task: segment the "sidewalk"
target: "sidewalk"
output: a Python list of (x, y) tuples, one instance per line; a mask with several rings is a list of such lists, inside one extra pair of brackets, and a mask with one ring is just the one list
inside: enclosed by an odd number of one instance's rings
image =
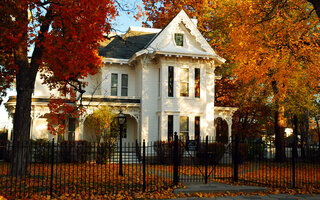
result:
[[(230, 193), (244, 192), (245, 193), (262, 192), (270, 190), (266, 187), (252, 186), (245, 186), (231, 185), (220, 183), (211, 183), (207, 184), (199, 183), (183, 183), (187, 188), (181, 188), (173, 190), (175, 194), (184, 193), (217, 193), (221, 192), (223, 193), (228, 191)], [(206, 198), (193, 197), (181, 198), (177, 198), (180, 200), (207, 200), (211, 199), (220, 200), (307, 200), (305, 199), (312, 200), (320, 200), (320, 194), (316, 195), (304, 194), (306, 195), (300, 195), (278, 194), (270, 194), (265, 196), (232, 196), (222, 197), (210, 198), (206, 197)]]
[(214, 193), (225, 192), (227, 191), (231, 193), (243, 192), (247, 193), (258, 192), (263, 192), (268, 190), (268, 188), (266, 187), (252, 186), (246, 186), (232, 185), (220, 183), (210, 183), (206, 184), (202, 183), (185, 183), (183, 184), (187, 187), (185, 188), (181, 188), (173, 190), (175, 194), (184, 193), (195, 193), (199, 192), (204, 193)]
[(237, 196), (233, 197), (233, 196), (210, 198), (189, 197), (185, 198), (177, 198), (177, 200), (320, 200), (320, 195), (313, 195), (315, 196), (309, 195), (297, 195), (281, 194), (277, 194), (275, 195), (257, 196)]

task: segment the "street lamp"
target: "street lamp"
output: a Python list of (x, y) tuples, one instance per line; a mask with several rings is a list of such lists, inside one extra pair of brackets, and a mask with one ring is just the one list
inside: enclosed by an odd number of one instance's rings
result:
[(120, 151), (119, 166), (119, 175), (123, 176), (122, 163), (122, 136), (123, 126), (126, 122), (126, 116), (123, 114), (121, 108), (120, 111), (117, 117), (117, 121), (120, 128)]

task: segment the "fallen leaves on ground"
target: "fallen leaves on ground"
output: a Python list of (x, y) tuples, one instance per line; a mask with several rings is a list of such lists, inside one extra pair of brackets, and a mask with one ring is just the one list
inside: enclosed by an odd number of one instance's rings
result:
[[(292, 174), (290, 173), (292, 169), (285, 164), (274, 165), (268, 165), (261, 163), (244, 163), (239, 166), (239, 182), (232, 182), (233, 169), (231, 165), (222, 165), (207, 169), (210, 174), (209, 182), (218, 182), (239, 185), (277, 185), (282, 187), (271, 187), (269, 191), (256, 193), (232, 193), (228, 192), (220, 193), (214, 193), (174, 194), (173, 191), (176, 187), (186, 187), (181, 184), (172, 188), (172, 177), (173, 167), (169, 165), (146, 165), (146, 182), (147, 192), (142, 193), (143, 181), (143, 170), (142, 165), (138, 164), (132, 165), (124, 165), (123, 170), (125, 176), (118, 176), (119, 165), (115, 164), (78, 163), (76, 164), (62, 164), (54, 165), (54, 171), (53, 182), (54, 188), (53, 193), (54, 199), (160, 199), (174, 199), (180, 197), (213, 197), (228, 196), (251, 195), (261, 195), (285, 193), (294, 195), (299, 194), (320, 194), (319, 184), (320, 180), (320, 165), (296, 165), (296, 182), (299, 189), (289, 189), (292, 185)], [(0, 172), (0, 180), (1, 194), (10, 199), (16, 199), (20, 196), (23, 199), (50, 199), (49, 193), (50, 179), (50, 165), (46, 164), (35, 164), (30, 166), (29, 170), (30, 176), (22, 181), (4, 175), (9, 171), (3, 168)], [(196, 176), (203, 178), (204, 166), (179, 166), (179, 172), (181, 175)], [(6, 198), (0, 196), (0, 200)]]

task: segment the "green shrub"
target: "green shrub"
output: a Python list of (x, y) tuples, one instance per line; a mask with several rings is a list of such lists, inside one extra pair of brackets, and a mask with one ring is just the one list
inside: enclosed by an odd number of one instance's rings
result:
[(266, 145), (264, 142), (258, 141), (260, 142), (249, 142), (248, 145), (248, 158), (253, 160), (258, 159), (260, 160), (264, 158), (265, 153)]
[(208, 146), (208, 151), (206, 155), (206, 143), (203, 142), (198, 144), (197, 155), (196, 153), (199, 164), (205, 164), (207, 161), (209, 165), (216, 164), (220, 163), (219, 162), (222, 158), (225, 152), (225, 147), (223, 143), (213, 142), (215, 143), (209, 143)]
[(11, 151), (8, 150), (7, 146), (9, 143), (9, 141), (7, 140), (0, 140), (0, 160), (6, 160), (4, 161), (9, 162), (11, 158)]
[(52, 142), (50, 142), (46, 139), (37, 139), (35, 140), (31, 140), (30, 144), (31, 149), (30, 149), (32, 157), (31, 161), (36, 162), (45, 163), (43, 162), (47, 163), (52, 161)]
[(89, 142), (82, 140), (78, 140), (80, 141), (64, 141), (60, 142), (60, 153), (61, 161), (69, 163), (70, 162), (78, 162), (82, 163), (87, 161), (90, 155), (91, 150), (91, 146)]
[(238, 146), (238, 148), (236, 152), (235, 153), (235, 144), (232, 144), (232, 152), (234, 156), (235, 154), (236, 153), (237, 153), (237, 158), (239, 163), (243, 163), (246, 159), (247, 161), (248, 155), (248, 144), (244, 143), (239, 143)]
[(8, 139), (8, 130), (7, 129), (3, 129), (1, 130), (0, 131), (0, 141), (7, 141)]
[[(154, 144), (154, 149), (156, 153), (155, 162), (158, 164), (172, 164), (173, 162), (174, 142), (160, 141), (155, 141)], [(179, 147), (179, 151), (178, 155), (179, 157), (179, 161), (180, 161), (184, 153), (185, 149), (183, 146), (182, 142), (180, 142), (178, 143)]]

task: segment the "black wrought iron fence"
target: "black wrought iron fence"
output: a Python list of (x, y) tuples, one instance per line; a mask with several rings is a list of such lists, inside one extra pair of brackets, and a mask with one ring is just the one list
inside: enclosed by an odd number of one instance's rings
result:
[[(150, 167), (155, 157), (152, 144), (141, 143), (138, 147), (136, 142), (123, 144), (122, 150), (123, 154), (122, 159), (122, 164), (123, 176), (119, 176), (119, 152), (119, 148), (117, 144), (95, 143), (89, 143), (85, 141), (53, 143), (55, 142), (38, 141), (21, 144), (14, 146), (8, 142), (3, 148), (8, 158), (0, 162), (0, 195), (10, 198), (25, 197), (34, 194), (57, 196), (66, 193), (79, 193), (83, 192), (96, 194), (115, 193), (126, 190), (131, 192), (156, 190), (162, 187), (167, 187), (172, 185), (172, 181), (167, 176), (159, 174), (157, 169)], [(12, 152), (19, 148), (27, 149), (29, 157), (27, 159), (27, 174), (23, 177), (19, 177), (11, 173), (11, 159)], [(137, 155), (137, 148), (141, 151), (140, 159)]]
[[(14, 147), (11, 143), (5, 143), (0, 149), (4, 154), (4, 158), (0, 163), (0, 195), (10, 198), (23, 197), (37, 193), (38, 194), (56, 196), (65, 193), (91, 193), (95, 194), (116, 193), (123, 190), (132, 192), (143, 191), (152, 191), (167, 187), (180, 182), (202, 182), (206, 183), (214, 181), (240, 181), (246, 184), (255, 184), (273, 187), (291, 187), (320, 187), (320, 156), (318, 147), (310, 146), (307, 152), (301, 150), (301, 146), (295, 147), (289, 144), (285, 148), (285, 157), (284, 162), (276, 162), (275, 157), (275, 148), (273, 144), (260, 141), (247, 142), (234, 139), (229, 141), (219, 142), (207, 137), (202, 139), (180, 141), (176, 134), (174, 140), (170, 142), (159, 141), (147, 143), (143, 142), (129, 143), (124, 144), (122, 149), (123, 155), (123, 176), (119, 175), (119, 157), (120, 150), (117, 143), (103, 143), (95, 144), (84, 141), (58, 143), (41, 141), (31, 142)], [(28, 152), (27, 165), (27, 174), (23, 177), (16, 177), (11, 170), (11, 156), (15, 148), (26, 148)]]

